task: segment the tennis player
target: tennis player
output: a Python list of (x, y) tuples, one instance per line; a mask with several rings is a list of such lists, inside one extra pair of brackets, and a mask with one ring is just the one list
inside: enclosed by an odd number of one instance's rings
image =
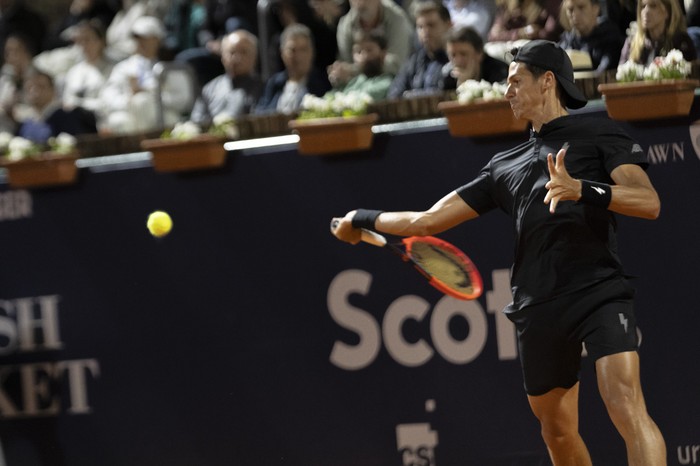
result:
[(617, 253), (615, 213), (649, 219), (658, 218), (661, 202), (645, 171), (646, 159), (641, 147), (611, 120), (569, 114), (567, 108), (582, 108), (587, 101), (575, 84), (571, 62), (565, 52), (553, 42), (535, 40), (512, 52), (506, 97), (516, 117), (530, 120), (532, 127), (530, 140), (505, 152), (496, 154), (473, 181), (453, 191), (424, 212), (385, 212), (363, 209), (353, 210), (338, 220), (332, 232), (341, 240), (354, 244), (360, 241), (360, 227), (400, 236), (433, 235), (498, 208), (511, 215), (517, 238), (511, 277), (513, 300), (504, 311), (516, 326), (525, 388), (532, 410), (541, 424), (541, 432), (554, 466), (591, 465), (591, 457), (578, 431), (579, 375), (583, 342), (595, 365), (599, 389), (610, 417), (626, 444), (629, 466), (666, 466), (666, 447), (661, 433), (647, 411), (641, 388), (637, 337), (633, 302), (634, 290), (627, 281)]

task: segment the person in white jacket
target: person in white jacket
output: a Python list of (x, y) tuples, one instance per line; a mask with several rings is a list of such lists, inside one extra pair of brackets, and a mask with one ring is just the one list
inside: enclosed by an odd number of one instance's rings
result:
[(96, 19), (83, 21), (74, 26), (71, 35), (73, 42), (79, 47), (82, 59), (70, 68), (66, 74), (62, 97), (63, 107), (68, 110), (77, 107), (81, 107), (92, 112), (100, 119), (103, 115), (100, 94), (114, 66), (114, 62), (105, 55), (105, 32), (103, 24)]
[(165, 35), (163, 24), (159, 19), (149, 16), (144, 16), (137, 19), (132, 26), (132, 34), (137, 43), (137, 50), (133, 55), (121, 61), (115, 65), (100, 95), (101, 106), (103, 114), (101, 132), (121, 134), (153, 131), (160, 128), (158, 107), (162, 101), (163, 121), (164, 127), (172, 126), (180, 120), (184, 114), (188, 112), (193, 100), (193, 86), (186, 73), (169, 73), (164, 82), (159, 94), (158, 77), (154, 69), (158, 59), (158, 54), (161, 42)]

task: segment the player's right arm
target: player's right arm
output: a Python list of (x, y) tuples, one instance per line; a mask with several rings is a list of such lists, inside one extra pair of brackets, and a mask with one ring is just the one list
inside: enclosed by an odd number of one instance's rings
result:
[[(461, 223), (477, 217), (478, 213), (467, 204), (454, 190), (425, 211), (383, 212), (377, 218), (375, 222), (375, 229), (380, 232), (398, 236), (425, 236), (434, 235), (449, 229)], [(332, 233), (341, 240), (354, 244), (360, 242), (360, 230), (352, 227), (352, 220), (356, 211), (349, 211), (343, 218), (334, 219), (333, 225), (338, 225), (332, 229)]]

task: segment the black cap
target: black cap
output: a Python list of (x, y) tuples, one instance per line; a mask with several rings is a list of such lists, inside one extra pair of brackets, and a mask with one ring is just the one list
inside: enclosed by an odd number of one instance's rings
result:
[(520, 62), (535, 66), (554, 73), (565, 94), (565, 100), (567, 108), (577, 109), (586, 105), (587, 100), (581, 91), (574, 82), (574, 75), (572, 63), (566, 52), (554, 42), (543, 40), (532, 40), (516, 50), (512, 61)]

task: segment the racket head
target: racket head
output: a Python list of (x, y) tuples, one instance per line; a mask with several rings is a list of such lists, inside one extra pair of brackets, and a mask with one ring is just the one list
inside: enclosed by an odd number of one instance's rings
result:
[(447, 295), (463, 300), (472, 300), (478, 298), (483, 293), (483, 283), (480, 273), (469, 257), (459, 249), (450, 243), (435, 237), (427, 236), (418, 237), (414, 236), (402, 239), (408, 258), (428, 277), (431, 285)]

